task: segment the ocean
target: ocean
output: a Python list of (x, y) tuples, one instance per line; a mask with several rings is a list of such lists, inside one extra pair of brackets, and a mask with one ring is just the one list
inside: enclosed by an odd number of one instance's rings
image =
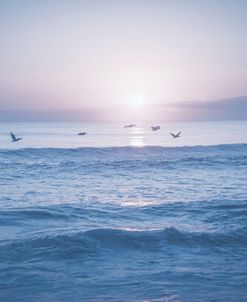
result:
[[(162, 123), (160, 131), (152, 132), (149, 124), (141, 124), (136, 128), (124, 128), (124, 123), (0, 123), (0, 302), (22, 301), (26, 302), (77, 301), (190, 302), (214, 301), (247, 302), (247, 152), (247, 121), (218, 122)], [(9, 135), (11, 131), (24, 140), (12, 143)], [(182, 131), (180, 138), (173, 139), (169, 133)], [(77, 136), (81, 131), (87, 131), (87, 136)]]

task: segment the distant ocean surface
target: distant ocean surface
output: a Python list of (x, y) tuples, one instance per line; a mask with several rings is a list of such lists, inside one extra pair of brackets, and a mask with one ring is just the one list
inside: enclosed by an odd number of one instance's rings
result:
[[(246, 133), (247, 125), (247, 121), (230, 121), (226, 122), (203, 122), (167, 123), (159, 124), (161, 129), (154, 132), (149, 128), (157, 124), (150, 124), (137, 123), (138, 127), (126, 129), (124, 123), (28, 123), (0, 123), (0, 149), (41, 148), (69, 148), (92, 147), (115, 147), (130, 146), (134, 147), (147, 146), (162, 146), (166, 147), (183, 146), (233, 144), (247, 143), (247, 137)], [(12, 143), (9, 135), (11, 131), (25, 139), (15, 144)], [(168, 133), (182, 131), (181, 138), (174, 140)], [(88, 134), (84, 136), (78, 136), (77, 133), (86, 131)]]
[[(124, 129), (121, 123), (0, 123), (0, 301), (7, 302), (18, 301), (33, 302), (84, 301), (183, 302), (226, 302), (247, 302), (247, 121), (233, 122), (197, 122), (160, 124), (161, 130), (153, 133), (150, 129), (151, 124), (141, 124), (136, 128)], [(9, 131), (25, 139), (15, 143), (10, 142)], [(173, 139), (168, 133), (182, 131), (181, 138)], [(84, 136), (77, 136), (82, 131), (89, 132)]]

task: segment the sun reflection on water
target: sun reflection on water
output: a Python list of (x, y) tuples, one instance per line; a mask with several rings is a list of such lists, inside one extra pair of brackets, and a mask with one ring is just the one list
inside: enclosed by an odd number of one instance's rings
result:
[(144, 131), (142, 129), (138, 128), (135, 128), (131, 129), (129, 137), (130, 142), (130, 146), (135, 147), (144, 147), (145, 145), (144, 140), (145, 136), (144, 135)]

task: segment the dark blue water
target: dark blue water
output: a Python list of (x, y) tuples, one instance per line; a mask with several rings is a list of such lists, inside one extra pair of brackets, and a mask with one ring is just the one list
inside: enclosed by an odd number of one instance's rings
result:
[(61, 149), (52, 148), (7, 150), (0, 149), (0, 301), (174, 301), (247, 301), (247, 191), (246, 187), (247, 163), (247, 144), (232, 144), (200, 147), (145, 147), (141, 148), (125, 147)]

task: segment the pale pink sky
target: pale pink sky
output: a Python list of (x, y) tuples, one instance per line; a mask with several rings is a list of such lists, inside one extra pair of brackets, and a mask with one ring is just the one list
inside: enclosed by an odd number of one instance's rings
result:
[(109, 110), (114, 114), (121, 111), (130, 116), (132, 111), (148, 111), (155, 115), (157, 104), (168, 104), (180, 102), (219, 99), (247, 95), (247, 41), (246, 37), (247, 23), (247, 1), (237, 0), (187, 0), (183, 1), (173, 0), (131, 0), (122, 1), (118, 0), (64, 1), (19, 1), (9, 0), (0, 2), (0, 110)]

